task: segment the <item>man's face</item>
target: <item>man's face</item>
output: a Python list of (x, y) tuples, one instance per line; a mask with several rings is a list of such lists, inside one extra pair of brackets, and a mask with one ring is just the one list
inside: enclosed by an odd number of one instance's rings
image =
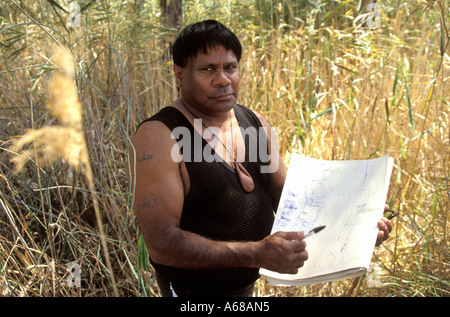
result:
[(207, 55), (200, 51), (195, 58), (191, 58), (185, 68), (174, 65), (175, 74), (180, 81), (181, 78), (181, 94), (183, 99), (188, 103), (197, 109), (209, 115), (214, 116), (222, 114), (229, 111), (236, 103), (238, 95), (239, 77), (238, 61), (233, 51), (225, 49), (221, 46), (215, 49), (208, 50)]

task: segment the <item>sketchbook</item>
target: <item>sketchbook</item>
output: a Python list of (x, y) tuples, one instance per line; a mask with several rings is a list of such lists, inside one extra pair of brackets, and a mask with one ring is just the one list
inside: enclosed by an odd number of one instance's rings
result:
[(327, 226), (322, 231), (306, 239), (308, 259), (296, 274), (282, 274), (264, 269), (259, 270), (272, 286), (283, 286), (304, 285), (328, 282), (362, 275), (368, 270), (375, 245), (378, 230), (377, 223), (383, 215), (394, 159), (387, 156), (368, 160), (340, 161), (327, 161), (303, 157), (295, 154), (291, 157), (285, 183), (271, 233), (279, 231), (301, 231), (308, 232), (318, 226)]

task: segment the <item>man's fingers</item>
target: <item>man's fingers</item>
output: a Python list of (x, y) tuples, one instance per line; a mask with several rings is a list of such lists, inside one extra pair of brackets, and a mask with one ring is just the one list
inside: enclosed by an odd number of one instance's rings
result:
[(392, 223), (386, 218), (383, 217), (382, 219), (378, 221), (378, 226), (379, 230), (389, 233), (392, 231), (393, 227), (392, 228)]
[(379, 233), (378, 231), (377, 237), (376, 246), (379, 246), (381, 243), (389, 238), (389, 234), (392, 230), (393, 228), (391, 223), (388, 219), (384, 218), (382, 218), (378, 223)]
[(292, 232), (279, 232), (280, 236), (287, 240), (299, 240), (303, 238), (304, 234), (304, 232), (302, 231), (294, 231)]
[(298, 272), (298, 268), (302, 267), (304, 263), (308, 258), (308, 254), (306, 250), (306, 242), (303, 240), (304, 234), (303, 232), (277, 232), (271, 236), (274, 242), (278, 241), (279, 248), (276, 249), (278, 254), (274, 260), (276, 262), (273, 270), (282, 273), (295, 274)]

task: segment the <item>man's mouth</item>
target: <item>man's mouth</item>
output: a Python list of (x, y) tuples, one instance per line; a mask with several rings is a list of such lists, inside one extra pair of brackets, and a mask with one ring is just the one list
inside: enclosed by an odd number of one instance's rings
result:
[(222, 101), (229, 100), (235, 97), (234, 96), (232, 93), (228, 93), (230, 94), (225, 94), (219, 95), (214, 97), (214, 99), (217, 99)]

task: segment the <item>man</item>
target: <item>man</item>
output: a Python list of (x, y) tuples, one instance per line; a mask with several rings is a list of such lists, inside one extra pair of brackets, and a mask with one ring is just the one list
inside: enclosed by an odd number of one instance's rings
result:
[[(280, 232), (270, 235), (275, 210), (280, 197), (286, 174), (286, 168), (277, 151), (271, 150), (275, 141), (270, 124), (260, 115), (237, 104), (239, 85), (239, 65), (242, 49), (239, 40), (229, 29), (216, 21), (208, 20), (188, 26), (180, 33), (173, 46), (174, 73), (180, 88), (180, 98), (140, 125), (133, 140), (135, 152), (130, 153), (131, 170), (135, 172), (135, 210), (163, 296), (251, 296), (254, 283), (259, 277), (258, 272), (260, 267), (283, 273), (296, 273), (308, 258), (303, 232)], [(387, 238), (390, 230), (390, 223), (386, 220), (380, 224), (380, 235), (378, 243)], [(267, 151), (270, 161), (262, 155), (251, 158), (251, 150), (260, 153)], [(274, 166), (269, 173), (260, 172), (270, 165)]]

